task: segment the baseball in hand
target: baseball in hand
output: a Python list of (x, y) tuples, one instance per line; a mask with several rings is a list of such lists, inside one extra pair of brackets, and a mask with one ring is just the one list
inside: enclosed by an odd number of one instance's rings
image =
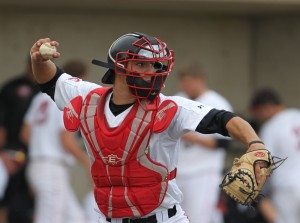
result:
[(40, 46), (39, 51), (41, 55), (43, 58), (48, 60), (49, 59), (53, 58), (52, 54), (53, 56), (53, 53), (57, 52), (56, 51), (56, 47), (51, 45), (49, 42), (45, 42), (47, 43), (44, 43)]

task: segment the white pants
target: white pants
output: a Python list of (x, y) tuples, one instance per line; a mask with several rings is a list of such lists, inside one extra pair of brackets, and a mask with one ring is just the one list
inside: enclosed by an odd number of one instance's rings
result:
[(44, 160), (38, 161), (30, 161), (28, 167), (27, 172), (27, 176), (29, 184), (34, 192), (35, 198), (35, 214), (34, 212), (35, 223), (85, 223), (85, 218), (84, 213), (75, 195), (69, 182), (69, 177), (67, 167), (57, 162), (50, 161)]
[(184, 196), (184, 199), (182, 203), (182, 207), (186, 213), (191, 223), (219, 223), (223, 222), (222, 215), (217, 209), (217, 204), (220, 192), (219, 185), (221, 181), (221, 176), (216, 173), (204, 172), (204, 173), (186, 176), (178, 174), (176, 180), (177, 183)]
[(299, 223), (300, 221), (300, 192), (298, 188), (296, 189), (278, 189), (274, 190), (273, 196), (272, 200), (273, 200), (274, 205), (278, 212), (278, 219), (274, 222), (277, 223)]
[[(176, 215), (170, 218), (168, 218), (168, 214), (166, 209), (166, 211), (161, 211), (155, 214), (158, 221), (158, 223), (189, 223), (189, 221), (185, 213), (180, 206), (181, 205), (176, 205), (176, 211), (177, 209)], [(98, 223), (109, 223), (111, 222), (107, 222), (105, 216), (100, 216), (99, 219)], [(111, 223), (122, 223), (122, 219), (113, 219), (112, 218)]]

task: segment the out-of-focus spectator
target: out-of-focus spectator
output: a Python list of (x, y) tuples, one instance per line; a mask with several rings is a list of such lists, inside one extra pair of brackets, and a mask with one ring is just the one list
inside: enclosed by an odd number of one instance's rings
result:
[[(190, 132), (183, 136), (179, 157), (177, 181), (179, 186), (183, 193), (185, 198), (182, 204), (183, 208), (186, 212), (191, 223), (217, 223), (222, 222), (222, 217), (217, 208), (217, 204), (220, 192), (219, 185), (221, 181), (222, 177), (226, 152), (225, 150), (229, 142), (228, 138), (224, 138), (217, 134), (204, 135), (199, 133), (194, 133)], [(181, 90), (180, 94), (188, 98), (214, 107), (218, 109), (232, 110), (230, 103), (221, 95), (208, 87), (205, 75), (200, 65), (196, 62), (187, 62), (179, 71), (178, 75), (179, 77)]]
[[(39, 91), (39, 86), (34, 82), (31, 66), (30, 56), (26, 61), (26, 66), (24, 72), (20, 75), (9, 81), (2, 86), (0, 93), (0, 148), (6, 148), (16, 150), (20, 150), (26, 153), (27, 149), (20, 139), (20, 131), (24, 115), (27, 110), (34, 95)], [(22, 168), (10, 177), (5, 193), (4, 197), (1, 202), (1, 206), (6, 209), (9, 223), (32, 223), (33, 198), (28, 187), (25, 176), (26, 163)]]
[(271, 175), (268, 186), (270, 188), (268, 196), (260, 202), (261, 209), (266, 219), (273, 223), (298, 223), (300, 218), (300, 169), (299, 165), (300, 159), (300, 110), (295, 108), (287, 108), (275, 90), (268, 88), (262, 88), (254, 93), (250, 103), (250, 111), (262, 124), (261, 128), (259, 132), (261, 138), (264, 142), (266, 146), (274, 156), (283, 157), (288, 157), (287, 161)]

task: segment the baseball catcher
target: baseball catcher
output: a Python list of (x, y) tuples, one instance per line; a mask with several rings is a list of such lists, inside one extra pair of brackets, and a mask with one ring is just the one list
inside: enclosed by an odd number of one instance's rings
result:
[[(98, 84), (75, 79), (70, 75), (65, 73), (50, 60), (44, 59), (39, 51), (40, 46), (47, 41), (53, 46), (57, 47), (59, 43), (48, 38), (38, 40), (31, 49), (32, 66), (35, 78), (41, 88), (42, 92), (47, 93), (64, 113), (65, 127), (70, 131), (80, 130), (84, 139), (91, 162), (91, 173), (94, 183), (94, 193), (100, 217), (100, 222), (115, 222), (156, 223), (160, 222), (177, 223), (188, 223), (189, 220), (180, 205), (183, 197), (176, 182), (176, 177), (178, 154), (181, 136), (189, 131), (193, 131), (204, 134), (217, 133), (235, 138), (246, 145), (253, 140), (257, 142), (259, 138), (249, 123), (231, 112), (224, 110), (219, 110), (210, 106), (178, 96), (167, 96), (161, 93), (166, 79), (174, 65), (174, 51), (168, 48), (167, 44), (155, 37), (143, 33), (136, 32), (123, 35), (114, 41), (108, 51), (107, 62), (92, 60), (94, 64), (108, 69), (102, 78), (102, 83), (112, 85), (112, 87), (104, 87)], [(264, 148), (264, 145), (250, 145), (248, 151)], [(263, 161), (270, 167), (272, 158), (268, 159), (264, 157)], [(50, 55), (54, 58), (61, 57), (58, 51)], [(255, 176), (260, 179), (260, 172), (255, 170)], [(256, 163), (255, 167), (264, 167), (262, 163)]]
[[(277, 157), (273, 157), (269, 151), (265, 149), (259, 149), (257, 150), (250, 151), (243, 155), (239, 158), (234, 159), (232, 168), (225, 176), (221, 184), (220, 183), (220, 188), (228, 195), (237, 202), (243, 205), (251, 205), (252, 202), (257, 202), (262, 188), (268, 178), (271, 174), (273, 170), (280, 166), (286, 159), (281, 159)], [(259, 162), (265, 163), (260, 168), (260, 181), (258, 182), (255, 176), (256, 169), (255, 164)], [(278, 159), (275, 162), (274, 159)]]

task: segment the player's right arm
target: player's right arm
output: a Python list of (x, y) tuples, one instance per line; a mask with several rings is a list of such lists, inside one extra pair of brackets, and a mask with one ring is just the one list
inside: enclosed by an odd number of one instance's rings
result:
[[(39, 51), (40, 46), (44, 43), (49, 41), (52, 46), (58, 47), (59, 43), (55, 41), (53, 41), (49, 38), (44, 38), (46, 39), (39, 39), (32, 47), (30, 51), (32, 66), (33, 73), (36, 80), (39, 84), (43, 84), (48, 82), (53, 79), (54, 75), (55, 77), (56, 71), (57, 69), (55, 64), (50, 60), (44, 59), (41, 55)], [(56, 52), (52, 54), (53, 58), (57, 58), (60, 57), (60, 52)]]
[[(60, 46), (57, 41), (53, 41), (49, 38), (45, 38), (37, 41), (32, 47), (30, 53), (31, 55), (32, 67), (35, 79), (39, 85), (42, 92), (48, 94), (55, 102), (61, 111), (74, 97), (79, 96), (85, 97), (92, 89), (100, 87), (99, 85), (92, 83), (84, 81), (78, 78), (74, 78), (70, 75), (67, 74), (57, 66), (50, 60), (45, 59), (40, 55), (39, 49), (42, 44), (46, 42), (50, 42), (50, 44), (56, 47)], [(60, 52), (56, 52), (51, 56), (54, 58), (60, 57)]]

